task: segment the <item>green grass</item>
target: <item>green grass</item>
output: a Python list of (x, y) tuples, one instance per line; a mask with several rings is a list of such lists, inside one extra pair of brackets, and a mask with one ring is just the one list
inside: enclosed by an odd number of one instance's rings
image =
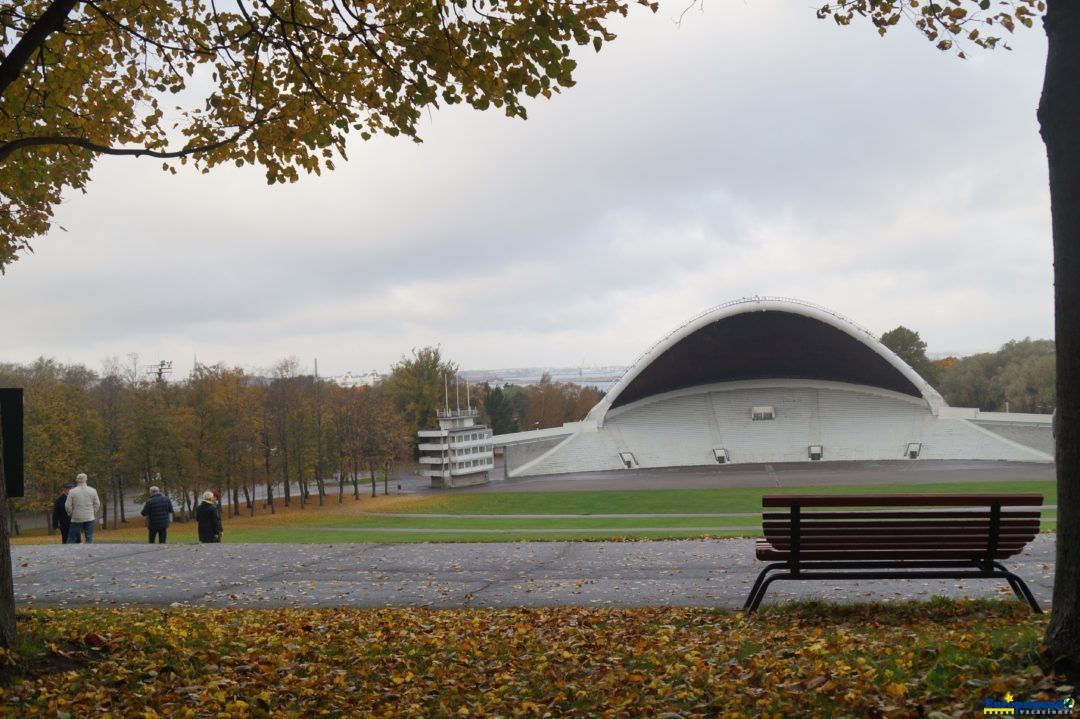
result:
[[(325, 544), (354, 543), (485, 542), (642, 539), (674, 539), (731, 536), (760, 536), (761, 496), (780, 493), (823, 494), (850, 493), (1042, 493), (1046, 504), (1056, 504), (1056, 489), (1053, 480), (946, 483), (907, 485), (895, 484), (784, 488), (777, 487), (603, 491), (443, 493), (411, 497), (380, 497), (378, 501), (364, 501), (269, 515), (225, 519), (225, 543), (304, 543)], [(119, 532), (102, 531), (96, 540), (102, 542), (145, 542), (145, 532), (138, 527)], [(170, 543), (195, 542), (193, 524), (180, 522), (169, 535)], [(1056, 510), (1043, 510), (1043, 531), (1055, 530)]]
[[(675, 539), (730, 536), (759, 536), (761, 496), (772, 493), (882, 493), (915, 492), (925, 493), (1042, 492), (1048, 505), (1055, 503), (1056, 493), (1053, 481), (1011, 482), (999, 482), (817, 487), (726, 489), (447, 494), (406, 499), (360, 515), (321, 516), (315, 512), (274, 527), (252, 526), (225, 532), (227, 542), (320, 543), (326, 544), (347, 543), (488, 542), (638, 539)], [(691, 516), (708, 513), (743, 513), (747, 516)], [(1044, 520), (1056, 520), (1056, 510), (1044, 510)], [(1055, 529), (1054, 521), (1043, 521), (1043, 531)], [(623, 517), (597, 516), (613, 514), (640, 515)]]
[(732, 530), (707, 531), (703, 530), (689, 531), (666, 530), (656, 531), (599, 531), (593, 530), (543, 533), (515, 531), (511, 529), (494, 533), (457, 533), (419, 530), (406, 533), (381, 531), (377, 529), (352, 531), (347, 529), (320, 530), (293, 528), (269, 529), (263, 530), (243, 530), (226, 535), (225, 542), (230, 543), (300, 543), (323, 544), (369, 543), (401, 544), (406, 543), (501, 542), (552, 541), (595, 541), (689, 539), (700, 539), (710, 537), (723, 537), (750, 536), (752, 532)]
[(667, 489), (620, 491), (504, 492), (466, 494), (447, 494), (404, 501), (373, 511), (448, 514), (616, 514), (761, 512), (761, 496), (766, 494), (921, 493), (1043, 493), (1045, 504), (1056, 504), (1056, 483), (1050, 479), (1033, 481), (969, 482), (922, 484), (851, 485), (818, 487), (774, 487), (718, 489)]

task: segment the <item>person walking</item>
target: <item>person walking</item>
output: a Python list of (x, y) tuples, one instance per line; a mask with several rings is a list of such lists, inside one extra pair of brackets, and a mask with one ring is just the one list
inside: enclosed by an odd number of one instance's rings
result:
[(62, 492), (55, 501), (52, 516), (52, 529), (60, 529), (62, 544), (67, 543), (71, 521), (65, 506), (68, 493), (75, 486), (72, 482), (63, 483)]
[(167, 529), (171, 525), (173, 512), (171, 500), (161, 493), (158, 487), (152, 485), (148, 490), (148, 498), (141, 511), (141, 515), (147, 518), (148, 535), (150, 544), (154, 544), (156, 536), (160, 544), (166, 544)]
[(214, 493), (206, 490), (202, 495), (200, 503), (196, 511), (196, 518), (198, 526), (198, 532), (200, 543), (215, 543), (220, 542), (223, 535), (221, 517), (214, 500)]
[(68, 492), (65, 504), (65, 508), (71, 522), (66, 543), (80, 543), (81, 535), (85, 533), (86, 543), (93, 543), (94, 527), (98, 513), (101, 507), (101, 502), (95, 489), (87, 484), (88, 479), (86, 473), (79, 473), (76, 477), (76, 485)]

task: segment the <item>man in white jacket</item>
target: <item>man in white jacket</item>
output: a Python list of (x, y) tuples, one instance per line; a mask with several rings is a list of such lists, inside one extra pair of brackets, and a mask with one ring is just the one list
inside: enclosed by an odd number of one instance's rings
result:
[(65, 504), (65, 508), (71, 519), (71, 523), (67, 543), (77, 543), (81, 534), (85, 534), (85, 543), (93, 543), (93, 538), (95, 521), (101, 505), (98, 495), (95, 489), (87, 485), (87, 476), (84, 472), (76, 476), (76, 486), (69, 491)]

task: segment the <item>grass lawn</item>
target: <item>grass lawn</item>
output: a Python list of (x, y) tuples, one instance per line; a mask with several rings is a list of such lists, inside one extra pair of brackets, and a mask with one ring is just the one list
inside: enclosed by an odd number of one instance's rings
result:
[[(1054, 481), (1000, 482), (782, 488), (607, 491), (513, 493), (475, 492), (420, 495), (363, 496), (359, 501), (347, 496), (340, 505), (332, 495), (323, 508), (313, 503), (301, 511), (295, 501), (288, 509), (280, 505), (274, 515), (259, 507), (254, 516), (225, 517), (224, 542), (287, 542), (291, 543), (544, 541), (618, 539), (662, 539), (760, 535), (761, 495), (772, 493), (887, 493), (910, 492), (929, 493), (1040, 492), (1048, 505), (1056, 504), (1056, 489)], [(146, 542), (146, 532), (139, 521), (132, 521), (124, 528), (99, 531), (94, 539), (100, 542)], [(197, 542), (193, 522), (177, 522), (169, 531), (169, 542)], [(58, 536), (31, 535), (14, 538), (16, 543), (57, 542)], [(1053, 530), (1057, 510), (1043, 510), (1043, 530)]]
[(0, 716), (21, 717), (389, 717), (934, 717), (982, 716), (985, 700), (1060, 701), (1073, 690), (1040, 663), (1039, 643), (1048, 620), (1013, 602), (932, 602), (877, 605), (786, 605), (749, 616), (698, 608), (601, 609), (564, 607), (531, 609), (227, 610), (182, 607), (49, 609), (19, 612), (21, 642), (13, 652), (0, 652)]
[(938, 483), (913, 485), (907, 484), (778, 488), (773, 487), (720, 489), (670, 489), (615, 491), (449, 493), (432, 496), (407, 497), (392, 505), (381, 505), (368, 511), (459, 514), (594, 514), (704, 513), (761, 512), (761, 496), (768, 494), (921, 493), (1042, 493), (1046, 504), (1056, 504), (1056, 483), (1052, 480), (1024, 481)]

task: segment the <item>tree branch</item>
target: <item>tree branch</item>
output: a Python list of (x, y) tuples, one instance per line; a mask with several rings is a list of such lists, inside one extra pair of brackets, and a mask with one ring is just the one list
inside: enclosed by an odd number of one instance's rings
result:
[(7, 89), (21, 74), (34, 52), (43, 46), (49, 35), (61, 29), (70, 13), (79, 0), (54, 0), (45, 11), (30, 27), (0, 63), (0, 98), (6, 93)]
[(54, 145), (76, 146), (99, 154), (121, 156), (146, 156), (161, 159), (173, 159), (210, 151), (236, 142), (252, 128), (249, 126), (222, 140), (204, 145), (192, 146), (173, 151), (163, 151), (146, 148), (115, 148), (98, 144), (84, 138), (64, 136), (46, 136), (21, 138), (0, 145), (0, 163), (5, 162), (10, 155), (17, 150), (35, 146)]

